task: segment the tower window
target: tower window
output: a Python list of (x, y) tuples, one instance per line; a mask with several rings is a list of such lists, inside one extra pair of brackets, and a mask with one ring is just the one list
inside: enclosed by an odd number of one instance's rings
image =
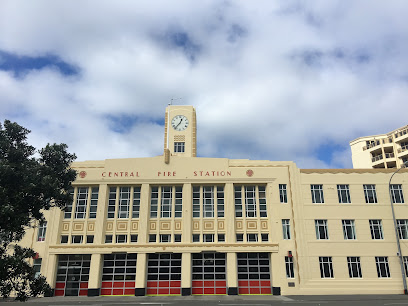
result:
[(185, 151), (185, 142), (175, 142), (174, 145), (174, 152), (179, 153), (184, 153)]

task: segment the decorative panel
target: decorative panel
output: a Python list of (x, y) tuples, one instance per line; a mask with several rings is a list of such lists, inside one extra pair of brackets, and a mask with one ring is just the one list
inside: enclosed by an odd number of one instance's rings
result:
[(176, 221), (175, 224), (175, 230), (182, 230), (182, 222), (180, 221)]
[(236, 229), (242, 229), (243, 227), (243, 222), (241, 221), (236, 221)]
[(261, 221), (261, 229), (268, 229), (268, 222), (266, 221)]
[(224, 230), (224, 221), (218, 221), (218, 230)]
[(200, 222), (198, 221), (193, 221), (193, 230), (199, 230), (200, 228)]
[(138, 230), (138, 222), (132, 222), (132, 230)]
[(69, 231), (69, 228), (70, 224), (68, 223), (63, 223), (62, 226), (62, 231)]
[(213, 230), (214, 228), (214, 222), (212, 221), (204, 221), (204, 230)]
[(156, 230), (156, 221), (151, 221), (150, 224), (150, 230)]
[(109, 222), (107, 222), (106, 230), (109, 231), (113, 231), (113, 222), (111, 221)]
[(95, 227), (95, 223), (93, 222), (91, 222), (87, 224), (87, 228), (89, 232), (90, 232), (94, 231)]
[(73, 231), (83, 231), (84, 229), (84, 224), (82, 223), (73, 223)]
[(170, 230), (171, 228), (171, 222), (169, 221), (163, 221), (161, 222), (160, 223), (160, 230)]
[(116, 229), (122, 231), (127, 230), (127, 228), (128, 222), (126, 221), (124, 222), (117, 222), (116, 227)]
[(257, 221), (247, 221), (247, 229), (257, 229)]

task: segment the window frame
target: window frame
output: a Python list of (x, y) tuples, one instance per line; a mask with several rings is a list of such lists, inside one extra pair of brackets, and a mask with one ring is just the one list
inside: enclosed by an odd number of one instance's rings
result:
[(311, 189), (312, 203), (317, 204), (324, 204), (324, 197), (323, 184), (311, 184), (310, 187)]
[(294, 277), (294, 265), (293, 256), (285, 256), (285, 262), (286, 274), (286, 278), (293, 279)]
[(177, 153), (185, 153), (185, 142), (174, 142), (174, 152)]
[(404, 204), (404, 197), (403, 193), (402, 184), (391, 184), (390, 187), (391, 199), (392, 197), (393, 204)]
[(315, 219), (315, 225), (316, 239), (319, 240), (327, 240), (329, 239), (328, 228), (328, 223), (327, 219)]
[(363, 184), (363, 187), (365, 199), (366, 204), (377, 204), (378, 202), (378, 200), (376, 192), (376, 185), (374, 184)]
[(290, 219), (281, 219), (282, 223), (283, 239), (285, 240), (289, 240), (291, 239), (290, 226)]
[[(371, 236), (372, 240), (383, 240), (384, 238), (383, 228), (381, 219), (370, 219), (369, 221)], [(378, 232), (378, 236), (377, 234)], [(380, 238), (377, 238), (378, 237)]]
[(37, 241), (38, 242), (44, 242), (46, 238), (47, 222), (48, 221), (42, 221), (44, 222), (40, 222), (38, 226)]
[(332, 257), (330, 256), (320, 256), (319, 258), (319, 262), (321, 278), (334, 278), (334, 275)]
[[(356, 236), (355, 221), (354, 219), (343, 219), (342, 222), (343, 234), (344, 240), (356, 240)], [(351, 232), (351, 236), (350, 238), (348, 234)]]
[(362, 275), (360, 257), (358, 256), (349, 256), (348, 255), (347, 260), (349, 275), (350, 278), (362, 278)]
[(338, 198), (340, 204), (349, 204), (351, 203), (351, 199), (350, 194), (349, 184), (337, 184), (337, 188)]
[(396, 221), (397, 225), (398, 235), (399, 235), (399, 239), (404, 240), (408, 239), (408, 219), (397, 219)]
[(279, 184), (279, 189), (280, 203), (288, 203), (287, 192), (287, 184)]
[[(390, 272), (388, 258), (388, 256), (376, 256), (375, 259), (377, 271), (377, 274), (378, 278), (389, 278), (391, 277)], [(385, 277), (383, 274), (385, 271)]]

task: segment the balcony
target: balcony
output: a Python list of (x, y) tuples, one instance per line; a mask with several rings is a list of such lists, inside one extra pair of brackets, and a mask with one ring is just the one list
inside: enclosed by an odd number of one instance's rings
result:
[(395, 157), (394, 153), (385, 153), (385, 158), (394, 158)]
[(372, 157), (372, 161), (373, 163), (383, 159), (383, 154), (382, 154)]
[(380, 140), (376, 140), (372, 142), (368, 145), (363, 147), (363, 149), (364, 151), (368, 149), (370, 149), (381, 144), (381, 141)]
[(407, 139), (408, 139), (408, 127), (394, 134), (396, 141), (400, 142), (401, 141)]
[(398, 154), (400, 157), (404, 155), (408, 154), (408, 145), (406, 145), (402, 146), (402, 147), (398, 149)]

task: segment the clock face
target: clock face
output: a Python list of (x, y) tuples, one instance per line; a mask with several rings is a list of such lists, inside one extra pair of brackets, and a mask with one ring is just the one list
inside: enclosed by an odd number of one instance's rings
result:
[(186, 129), (188, 126), (189, 122), (187, 118), (185, 116), (181, 115), (177, 115), (172, 119), (171, 124), (174, 129), (178, 131), (182, 131)]

